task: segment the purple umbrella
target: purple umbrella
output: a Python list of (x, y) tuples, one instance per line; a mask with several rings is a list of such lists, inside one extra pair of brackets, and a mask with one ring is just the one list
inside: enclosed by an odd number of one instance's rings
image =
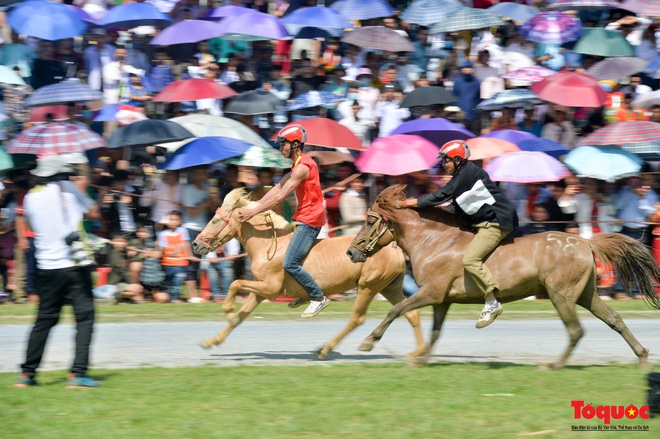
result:
[(254, 10), (244, 7), (231, 5), (227, 5), (211, 9), (201, 16), (200, 19), (205, 20), (218, 21), (228, 17), (237, 17), (242, 15), (248, 13), (254, 12)]
[(523, 140), (531, 139), (535, 139), (538, 137), (528, 132), (515, 130), (506, 129), (504, 130), (496, 130), (482, 136), (481, 137), (491, 138), (495, 138), (508, 141), (512, 143), (516, 143)]
[(547, 44), (560, 44), (578, 39), (582, 32), (582, 26), (579, 20), (574, 19), (568, 15), (554, 11), (538, 13), (520, 28), (520, 34), (528, 40), (538, 43)]
[(558, 160), (544, 153), (536, 152), (521, 151), (519, 152), (512, 152), (499, 157), (495, 157), (486, 165), (484, 169), (490, 176), (493, 181), (503, 181), (521, 183), (536, 183), (554, 181), (558, 181), (566, 177), (571, 175), (571, 171)]
[(231, 40), (251, 41), (266, 40), (281, 40), (289, 37), (288, 33), (279, 19), (272, 15), (255, 11), (248, 14), (243, 14), (228, 20), (224, 20), (219, 23), (222, 28), (223, 34), (221, 38)]
[(218, 23), (212, 21), (200, 20), (183, 20), (172, 25), (164, 29), (155, 37), (148, 44), (166, 46), (176, 44), (193, 43), (210, 39), (221, 35), (225, 32)]
[(460, 126), (442, 118), (432, 118), (430, 119), (418, 119), (402, 123), (396, 129), (392, 131), (391, 135), (400, 134), (412, 134), (420, 136), (440, 146), (447, 142), (458, 139), (464, 140), (476, 137), (473, 133)]

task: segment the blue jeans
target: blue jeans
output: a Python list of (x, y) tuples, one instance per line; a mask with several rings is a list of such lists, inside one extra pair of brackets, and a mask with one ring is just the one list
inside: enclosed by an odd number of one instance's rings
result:
[(402, 287), (403, 293), (406, 298), (411, 296), (416, 293), (419, 289), (419, 287), (416, 283), (412, 275), (408, 274), (406, 274), (404, 278), (404, 279)]
[(230, 284), (234, 281), (235, 277), (234, 266), (234, 260), (223, 260), (218, 262), (210, 264), (207, 272), (213, 296), (226, 296), (228, 292)]
[(295, 230), (284, 257), (283, 264), (283, 268), (307, 293), (310, 299), (314, 301), (319, 301), (323, 300), (324, 294), (309, 274), (305, 271), (301, 265), (302, 261), (309, 253), (321, 229), (318, 227), (314, 227), (304, 224), (300, 224)]
[(186, 266), (162, 266), (163, 269), (166, 275), (165, 278), (166, 289), (168, 294), (170, 295), (170, 300), (179, 300), (183, 284), (186, 278)]

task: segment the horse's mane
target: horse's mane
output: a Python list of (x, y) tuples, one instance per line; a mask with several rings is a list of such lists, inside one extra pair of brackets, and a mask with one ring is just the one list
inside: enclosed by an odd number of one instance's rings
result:
[[(237, 188), (228, 193), (223, 201), (222, 206), (232, 206), (235, 208), (253, 208), (257, 206), (258, 202), (249, 200), (250, 194), (248, 190), (244, 188)], [(269, 210), (256, 216), (264, 217), (264, 216), (269, 213), (275, 229), (290, 230), (292, 229), (292, 225), (285, 218), (271, 210)]]
[[(464, 229), (469, 229), (469, 225), (463, 215), (453, 213), (443, 208), (437, 207), (426, 208), (418, 211), (420, 219), (425, 220), (442, 223), (448, 226)], [(384, 189), (378, 196), (376, 200), (378, 207), (391, 213), (395, 213), (398, 208), (398, 204), (407, 198), (406, 191), (407, 185), (397, 184)]]

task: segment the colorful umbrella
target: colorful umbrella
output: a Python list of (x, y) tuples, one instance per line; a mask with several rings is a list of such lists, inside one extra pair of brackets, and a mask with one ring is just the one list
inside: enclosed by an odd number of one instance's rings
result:
[(626, 121), (605, 126), (597, 130), (582, 140), (578, 145), (616, 145), (620, 146), (624, 144), (641, 143), (660, 140), (660, 123), (645, 121)]
[(580, 146), (569, 152), (564, 160), (564, 164), (573, 170), (577, 176), (598, 179), (612, 182), (622, 178), (637, 175), (640, 171), (643, 163), (643, 159), (637, 155), (624, 150), (615, 146)]
[(486, 9), (493, 13), (521, 23), (525, 23), (541, 11), (526, 5), (515, 3), (498, 3)]
[(655, 91), (649, 92), (638, 96), (631, 104), (631, 108), (639, 108), (650, 109), (657, 105), (660, 105), (660, 89)]
[[(361, 141), (346, 127), (331, 119), (325, 118), (311, 118), (293, 122), (293, 124), (298, 124), (303, 126), (307, 133), (307, 145), (330, 148), (343, 148), (355, 150), (363, 150)], [(278, 140), (276, 135), (271, 138), (272, 141)]]
[(72, 80), (68, 80), (62, 82), (45, 86), (38, 89), (28, 97), (25, 103), (26, 107), (55, 105), (72, 103), (98, 101), (103, 100), (103, 93), (92, 88), (89, 85)]
[(614, 57), (612, 58), (608, 58), (595, 64), (586, 71), (587, 74), (599, 80), (612, 80), (617, 81), (625, 77), (638, 72), (642, 72), (649, 65), (649, 61), (640, 58), (630, 57)]
[(445, 32), (451, 32), (464, 30), (481, 29), (493, 26), (501, 26), (506, 24), (500, 16), (492, 12), (482, 9), (466, 8), (459, 9), (454, 13), (443, 20), (435, 24), (430, 28), (429, 33), (434, 34)]
[(107, 14), (99, 21), (99, 25), (106, 28), (119, 29), (130, 29), (141, 26), (154, 26), (163, 27), (167, 26), (173, 22), (172, 18), (160, 11), (154, 6), (148, 3), (126, 3), (115, 6), (108, 10)]
[(560, 44), (578, 39), (582, 32), (582, 26), (579, 21), (565, 14), (553, 11), (538, 14), (525, 23), (520, 29), (520, 34), (528, 40), (538, 43), (547, 44)]
[(281, 20), (288, 32), (293, 35), (298, 34), (303, 28), (310, 28), (321, 29), (333, 36), (338, 36), (342, 34), (344, 29), (353, 27), (347, 18), (337, 11), (331, 8), (323, 6), (314, 6), (310, 7), (300, 8), (287, 15)]
[(346, 33), (341, 39), (342, 42), (360, 47), (366, 49), (382, 50), (395, 52), (410, 51), (416, 51), (410, 40), (402, 36), (394, 30), (383, 26), (366, 26), (368, 27), (359, 28)]
[(638, 15), (653, 17), (660, 17), (660, 3), (656, 0), (628, 0), (620, 6), (622, 8), (640, 14)]
[(193, 78), (173, 82), (169, 84), (159, 93), (153, 99), (154, 102), (174, 102), (191, 101), (203, 99), (223, 99), (232, 96), (239, 95), (233, 89), (212, 79)]
[(469, 160), (488, 160), (512, 152), (516, 152), (521, 151), (519, 147), (513, 143), (504, 140), (493, 138), (477, 137), (479, 138), (468, 139), (466, 142), (470, 150), (470, 155)]
[(546, 6), (547, 10), (565, 11), (572, 10), (593, 10), (614, 9), (621, 8), (621, 4), (615, 0), (555, 0), (555, 2)]
[(285, 109), (287, 111), (292, 111), (337, 103), (346, 99), (333, 93), (325, 91), (319, 91), (313, 90), (302, 94), (286, 104)]
[(165, 120), (145, 120), (118, 127), (112, 134), (109, 140), (109, 148), (127, 147), (150, 146), (163, 143), (176, 142), (194, 137), (193, 134), (181, 126), (173, 122)]
[(25, 81), (17, 74), (13, 70), (6, 66), (0, 64), (0, 83), (15, 85), (26, 85)]
[(231, 18), (231, 20), (222, 20), (220, 24), (223, 30), (222, 38), (228, 40), (252, 41), (269, 40), (280, 40), (289, 38), (289, 34), (286, 29), (276, 16), (254, 11), (248, 14), (244, 14)]
[(616, 31), (599, 28), (587, 29), (584, 34), (576, 44), (572, 51), (578, 53), (606, 57), (630, 57), (634, 56), (635, 51), (626, 38)]
[(546, 154), (539, 152), (520, 151), (508, 153), (499, 157), (496, 157), (487, 164), (484, 169), (489, 175), (493, 181), (503, 181), (521, 183), (538, 183), (543, 182), (558, 181), (571, 175), (571, 171), (558, 160)]
[(270, 92), (253, 90), (253, 91), (244, 92), (232, 98), (230, 102), (225, 106), (224, 111), (226, 113), (245, 115), (253, 115), (273, 113), (281, 106), (282, 102)]
[(637, 143), (625, 143), (621, 145), (621, 148), (632, 153), (637, 154), (644, 158), (648, 158), (657, 161), (660, 155), (660, 140), (658, 141), (653, 141)]
[(377, 139), (372, 142), (368, 149), (362, 152), (355, 162), (356, 167), (363, 173), (374, 173), (388, 175), (400, 175), (418, 171), (427, 170), (435, 166), (439, 160), (437, 156), (439, 152), (438, 146), (420, 136), (399, 134)]
[(465, 140), (475, 137), (474, 134), (458, 125), (443, 118), (432, 118), (428, 119), (417, 119), (409, 121), (403, 123), (393, 130), (391, 134), (412, 134), (420, 136), (432, 142), (437, 146), (441, 146), (445, 143), (454, 140)]
[(508, 107), (515, 108), (522, 107), (528, 104), (540, 104), (544, 102), (531, 90), (524, 88), (517, 89), (510, 89), (502, 91), (490, 99), (482, 101), (481, 103), (477, 105), (477, 108), (485, 110), (495, 110)]
[(522, 151), (541, 152), (549, 155), (553, 157), (558, 158), (568, 153), (568, 148), (560, 143), (550, 139), (542, 138), (535, 138), (514, 142)]
[(417, 88), (408, 94), (407, 94), (400, 107), (406, 108), (410, 108), (418, 106), (446, 105), (452, 103), (457, 102), (457, 98), (451, 93), (445, 90), (444, 87), (428, 86)]
[(523, 131), (506, 129), (504, 130), (496, 130), (482, 136), (480, 137), (487, 138), (494, 138), (507, 141), (516, 144), (521, 141), (531, 139), (537, 139), (538, 137), (533, 134)]
[(177, 170), (197, 166), (211, 164), (226, 159), (244, 154), (252, 145), (244, 141), (227, 137), (202, 137), (194, 140), (188, 143), (169, 156), (163, 164), (159, 168), (167, 170)]
[(213, 20), (217, 21), (229, 17), (237, 17), (249, 13), (254, 12), (254, 10), (245, 7), (239, 6), (229, 5), (214, 8), (208, 11), (199, 18), (205, 20)]
[(212, 21), (200, 20), (182, 20), (168, 27), (160, 32), (148, 44), (166, 46), (177, 44), (192, 43), (206, 40), (217, 37), (225, 33), (218, 23)]
[(6, 21), (9, 26), (19, 34), (30, 36), (51, 41), (76, 37), (82, 35), (85, 31), (88, 25), (86, 22), (62, 3), (51, 1), (38, 1), (34, 0), (20, 3), (13, 7), (9, 13)]
[(79, 125), (67, 123), (56, 122), (36, 126), (23, 131), (19, 134), (8, 144), (7, 151), (13, 154), (34, 154), (39, 157), (69, 153), (83, 152), (89, 150), (106, 146), (107, 142), (100, 136), (96, 133)]
[[(180, 125), (197, 137), (220, 136), (233, 138), (245, 141), (253, 145), (257, 145), (265, 147), (271, 147), (270, 144), (246, 125), (233, 119), (205, 114), (190, 114), (188, 115), (169, 119), (170, 121)], [(170, 143), (162, 145), (172, 152), (182, 145), (182, 143)]]
[(558, 104), (571, 107), (599, 107), (603, 105), (607, 98), (607, 94), (593, 77), (581, 73), (565, 71), (561, 71), (536, 83), (531, 86), (531, 90), (537, 94), (539, 98)]
[(453, 13), (465, 6), (458, 0), (415, 0), (400, 14), (400, 19), (405, 22), (428, 26), (440, 22)]
[(313, 151), (306, 152), (309, 156), (317, 160), (320, 165), (324, 166), (328, 166), (341, 163), (348, 162), (352, 163), (356, 160), (352, 155), (345, 153), (337, 151), (329, 151), (315, 150)]
[(330, 6), (330, 8), (335, 10), (350, 20), (368, 20), (373, 18), (388, 17), (392, 16), (394, 10), (388, 3), (383, 0), (340, 0), (333, 2)]
[[(502, 76), (504, 79), (508, 79), (524, 81), (531, 83), (539, 82), (545, 78), (552, 75), (556, 73), (554, 70), (549, 69), (539, 66), (530, 66), (517, 69), (507, 73)], [(502, 4), (513, 4), (511, 3), (499, 3)]]
[(253, 145), (241, 156), (222, 160), (222, 162), (231, 164), (258, 167), (289, 168), (292, 166), (291, 160), (284, 158), (279, 150), (269, 146), (266, 147), (258, 145)]

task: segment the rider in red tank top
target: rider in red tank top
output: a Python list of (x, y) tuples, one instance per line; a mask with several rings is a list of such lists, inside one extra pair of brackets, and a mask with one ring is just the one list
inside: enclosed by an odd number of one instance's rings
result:
[(295, 161), (292, 170), (298, 166), (307, 166), (309, 169), (309, 176), (297, 186), (295, 190), (298, 205), (292, 219), (308, 225), (316, 227), (322, 227), (325, 223), (325, 212), (323, 204), (323, 197), (321, 187), (318, 167), (312, 158), (302, 152), (300, 157)]

